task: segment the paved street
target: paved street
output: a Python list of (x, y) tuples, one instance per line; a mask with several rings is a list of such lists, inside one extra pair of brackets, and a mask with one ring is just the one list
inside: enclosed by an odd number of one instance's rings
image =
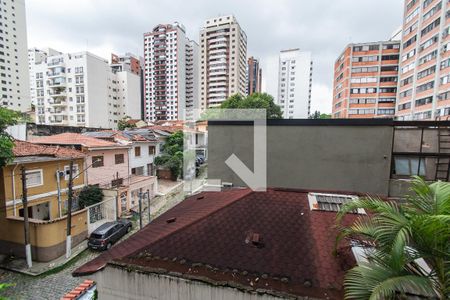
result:
[[(9, 297), (9, 299), (43, 300), (58, 299), (66, 293), (70, 291), (84, 280), (80, 278), (75, 278), (71, 276), (73, 270), (99, 255), (100, 253), (87, 249), (82, 253), (64, 269), (58, 272), (52, 274), (33, 277), (5, 270), (0, 269), (0, 283), (15, 283), (14, 287), (7, 288), (4, 292), (0, 293), (0, 297), (3, 296)], [(184, 199), (183, 193), (168, 194), (164, 200), (165, 204), (155, 213), (151, 215), (153, 219), (180, 202)], [(125, 240), (139, 229), (139, 222), (135, 221), (132, 233), (125, 236), (119, 243)], [(145, 226), (148, 222), (147, 212), (143, 211), (143, 223)]]

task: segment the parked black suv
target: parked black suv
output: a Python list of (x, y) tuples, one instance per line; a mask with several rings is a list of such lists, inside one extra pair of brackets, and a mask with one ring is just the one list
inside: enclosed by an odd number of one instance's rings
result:
[(120, 220), (113, 222), (108, 222), (100, 226), (95, 230), (91, 234), (88, 241), (88, 247), (95, 250), (104, 250), (108, 249), (123, 236), (131, 230), (132, 226), (131, 222), (128, 220)]

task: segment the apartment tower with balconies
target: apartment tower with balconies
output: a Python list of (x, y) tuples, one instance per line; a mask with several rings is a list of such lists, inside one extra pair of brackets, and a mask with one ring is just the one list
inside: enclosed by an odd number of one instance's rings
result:
[(334, 67), (333, 97), (332, 118), (360, 118), (393, 117), (395, 113), (395, 107), (397, 91), (399, 63), (400, 41), (381, 41), (367, 43), (349, 44), (336, 61)]
[(283, 118), (288, 119), (293, 119), (308, 118), (310, 111), (311, 98), (313, 65), (311, 53), (297, 49), (281, 50), (279, 58), (278, 91), (278, 95), (276, 103), (280, 106), (283, 114)]
[(24, 112), (29, 111), (31, 107), (30, 94), (28, 64), (28, 57), (25, 1), (23, 0), (5, 0), (0, 2), (0, 14), (1, 12), (0, 26), (0, 106)]
[(450, 115), (450, 2), (446, 0), (407, 0), (404, 7), (403, 32), (401, 47), (400, 78), (399, 82), (398, 101), (396, 108), (396, 118), (404, 120), (415, 120), (445, 118)]
[(89, 52), (63, 53), (55, 51), (56, 53), (46, 55), (45, 59), (35, 60), (33, 66), (30, 70), (35, 78), (33, 100), (36, 106), (36, 120), (38, 124), (109, 128), (117, 128), (118, 121), (124, 117), (140, 118), (141, 110), (140, 76), (128, 71), (120, 71), (112, 69), (108, 61)]
[(184, 120), (186, 117), (186, 107), (193, 107), (198, 87), (198, 79), (196, 66), (198, 59), (198, 45), (186, 37), (186, 31), (184, 26), (175, 22), (174, 24), (160, 24), (154, 27), (152, 31), (144, 34), (144, 84), (145, 106), (145, 119), (149, 121), (168, 120)]
[(255, 58), (253, 56), (248, 58), (247, 84), (247, 91), (248, 95), (250, 95), (254, 93), (261, 93), (262, 75), (262, 70), (260, 67), (259, 60)]
[(229, 15), (227, 16), (222, 16), (206, 20), (203, 27), (200, 31), (200, 109), (204, 110), (209, 107), (217, 107), (230, 96), (234, 94), (247, 95), (247, 37), (234, 16)]

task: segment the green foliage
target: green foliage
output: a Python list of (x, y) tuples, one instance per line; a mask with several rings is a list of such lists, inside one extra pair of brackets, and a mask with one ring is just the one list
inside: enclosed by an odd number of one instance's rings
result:
[[(15, 284), (7, 283), (0, 283), (0, 293), (6, 289), (10, 287), (15, 286)], [(1, 296), (0, 295), (0, 300), (7, 300), (8, 298)]]
[(0, 107), (0, 167), (3, 167), (13, 159), (13, 150), (14, 144), (13, 139), (6, 131), (6, 127), (17, 124), (21, 118), (21, 113), (4, 108)]
[(118, 130), (122, 131), (123, 130), (134, 128), (136, 128), (136, 125), (134, 124), (129, 124), (126, 122), (132, 118), (130, 116), (126, 116), (124, 117), (118, 121)]
[(177, 131), (169, 136), (166, 141), (163, 152), (161, 155), (155, 158), (155, 165), (164, 167), (170, 170), (174, 179), (178, 178), (182, 172), (183, 168), (183, 151), (184, 135), (182, 131)]
[(312, 119), (329, 119), (331, 118), (331, 114), (319, 113), (321, 112), (316, 110), (316, 111), (307, 118)]
[(282, 115), (281, 108), (275, 104), (272, 96), (266, 93), (254, 93), (254, 94), (244, 97), (238, 94), (232, 95), (225, 101), (221, 104), (220, 108), (225, 109), (266, 109), (267, 119), (281, 119)]
[(103, 194), (101, 190), (98, 186), (90, 185), (83, 187), (79, 195), (78, 200), (80, 207), (81, 208), (83, 208), (93, 205), (102, 201), (103, 199)]
[[(409, 293), (446, 299), (450, 296), (450, 183), (446, 182), (425, 183), (420, 177), (414, 177), (412, 181), (412, 195), (407, 197), (406, 202), (401, 204), (370, 197), (362, 198), (344, 205), (337, 218), (340, 225), (344, 215), (359, 208), (365, 209), (370, 215), (360, 217), (348, 227), (341, 227), (341, 233), (337, 239), (337, 243), (343, 238), (350, 238), (361, 243), (375, 245), (373, 250), (369, 252), (368, 262), (355, 267), (346, 274), (344, 285), (346, 299), (392, 299), (399, 294), (403, 295)], [(423, 259), (430, 268), (430, 273), (416, 264), (417, 259)]]

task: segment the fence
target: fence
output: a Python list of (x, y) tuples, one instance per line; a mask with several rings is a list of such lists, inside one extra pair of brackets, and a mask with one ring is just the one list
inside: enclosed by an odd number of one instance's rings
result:
[(88, 235), (104, 223), (116, 220), (117, 213), (116, 208), (115, 199), (109, 199), (93, 205), (87, 207), (87, 213)]

